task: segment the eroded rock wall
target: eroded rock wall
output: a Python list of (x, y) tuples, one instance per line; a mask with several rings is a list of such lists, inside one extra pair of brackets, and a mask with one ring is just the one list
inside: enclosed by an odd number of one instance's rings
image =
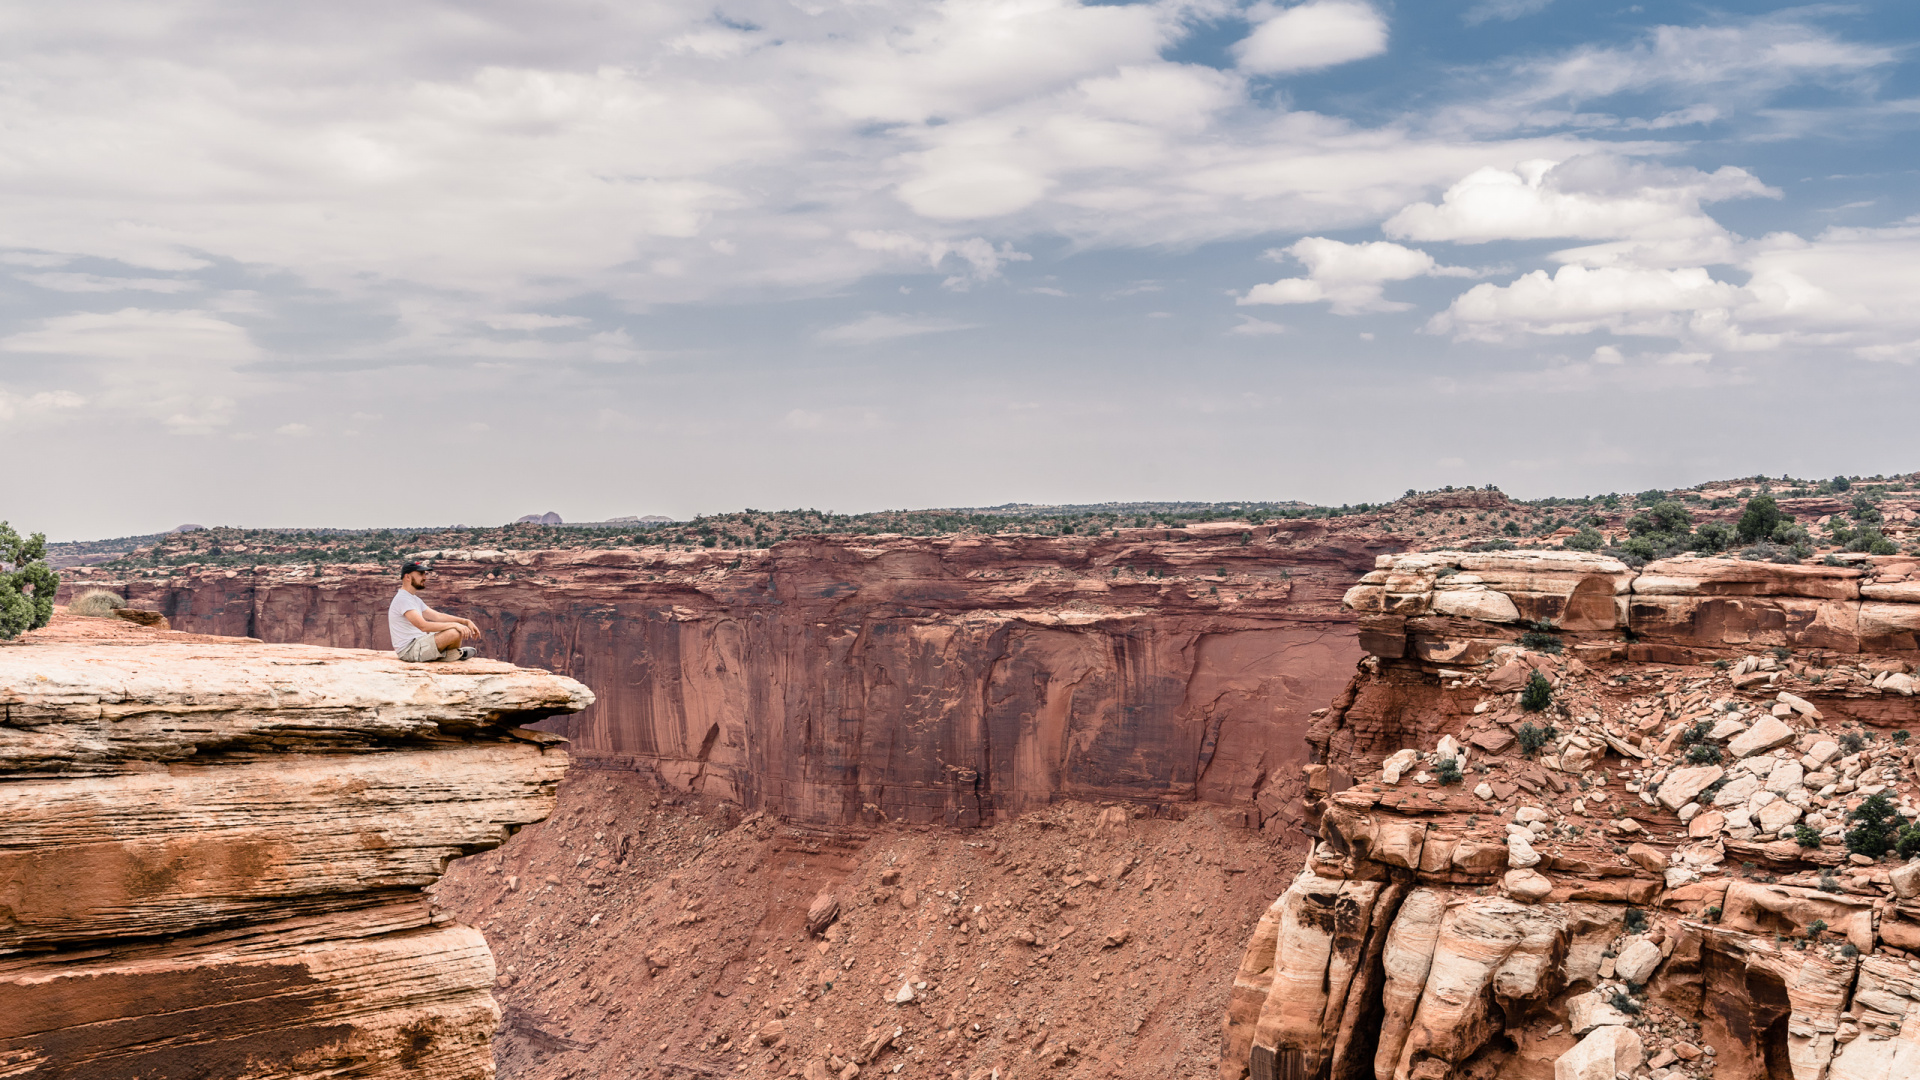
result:
[[(1893, 832), (1920, 821), (1911, 733), (1920, 727), (1914, 668), (1912, 558), (1856, 559), (1850, 566), (1780, 566), (1688, 557), (1633, 570), (1609, 559), (1572, 553), (1434, 553), (1389, 557), (1350, 592), (1370, 655), (1312, 732), (1317, 760), (1303, 774), (1320, 840), (1304, 869), (1251, 936), (1223, 1025), (1222, 1075), (1267, 1080), (1448, 1080), (1452, 1078), (1894, 1080), (1920, 1068), (1920, 867), (1849, 836), (1869, 799), (1882, 800)], [(1551, 688), (1543, 708), (1525, 708), (1521, 689), (1537, 677)]]
[[(1394, 540), (1329, 532), (1321, 522), (1271, 525), (1214, 524), (1174, 530), (1127, 530), (1110, 537), (828, 538), (785, 542), (759, 552), (638, 551), (441, 552), (431, 602), (481, 621), (485, 653), (566, 673), (593, 684), (599, 703), (559, 726), (579, 753), (630, 758), (676, 788), (721, 796), (800, 820), (834, 823), (879, 819), (970, 824), (1073, 796), (1168, 804), (1202, 800), (1272, 817), (1277, 807), (1253, 802), (1271, 777), (1297, 778), (1310, 713), (1338, 693), (1361, 655), (1340, 596)], [(181, 629), (355, 647), (384, 648), (393, 568), (363, 567), (318, 575), (281, 570), (188, 572), (169, 578), (74, 577), (67, 592), (109, 583)]]
[(406, 666), (386, 654), (229, 641), (141, 630), (115, 620), (105, 637), (66, 619), (0, 648), (0, 1077), (398, 1077), (470, 1080), (492, 1076), (493, 960), (480, 933), (436, 915), (424, 894), (454, 858), (500, 845), (515, 829), (546, 817), (568, 760), (553, 736), (520, 725), (579, 710), (593, 698), (577, 681), (496, 662)]

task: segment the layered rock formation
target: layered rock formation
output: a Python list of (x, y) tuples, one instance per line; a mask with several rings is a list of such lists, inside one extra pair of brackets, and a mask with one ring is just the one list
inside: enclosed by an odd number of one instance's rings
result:
[(491, 1077), (493, 960), (480, 933), (434, 914), (424, 894), (454, 857), (495, 847), (517, 829), (547, 816), (567, 760), (553, 736), (520, 726), (584, 708), (593, 696), (574, 680), (494, 662), (407, 666), (384, 654), (220, 640), (134, 627), (121, 621), (65, 619), (0, 649), (0, 1077)]
[[(1241, 965), (1224, 1031), (1223, 1076), (1382, 1080), (1553, 1076), (1558, 1080), (1696, 1076), (1897, 1080), (1920, 1068), (1920, 874), (1852, 831), (1884, 807), (1888, 836), (1919, 818), (1908, 733), (1920, 726), (1913, 667), (1920, 603), (1908, 584), (1916, 560), (1873, 557), (1842, 566), (1783, 566), (1686, 557), (1633, 570), (1613, 560), (1571, 553), (1436, 553), (1389, 557), (1348, 594), (1372, 656), (1312, 732), (1317, 760), (1305, 770), (1321, 838), (1303, 873), (1262, 918)], [(1523, 686), (1544, 682), (1551, 700), (1525, 709)]]
[[(1171, 804), (1199, 800), (1254, 809), (1255, 794), (1274, 788), (1258, 812), (1270, 818), (1297, 789), (1309, 712), (1337, 694), (1360, 655), (1340, 594), (1395, 540), (1333, 532), (1322, 521), (1259, 525), (1224, 523), (1096, 537), (836, 537), (784, 542), (764, 551), (718, 552), (633, 551), (440, 551), (432, 602), (481, 621), (483, 651), (590, 681), (600, 703), (559, 727), (580, 753), (618, 757), (657, 771), (666, 783), (807, 821), (909, 820), (971, 824), (1071, 796)], [(108, 585), (184, 630), (381, 649), (393, 568), (362, 567), (316, 575), (305, 570), (189, 571), (168, 578), (75, 577), (68, 591)]]

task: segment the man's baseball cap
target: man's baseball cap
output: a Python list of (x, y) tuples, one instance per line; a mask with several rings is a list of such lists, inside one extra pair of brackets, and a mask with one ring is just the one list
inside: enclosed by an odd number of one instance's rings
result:
[(403, 565), (400, 572), (402, 577), (415, 572), (431, 572), (431, 567), (419, 561), (409, 561)]

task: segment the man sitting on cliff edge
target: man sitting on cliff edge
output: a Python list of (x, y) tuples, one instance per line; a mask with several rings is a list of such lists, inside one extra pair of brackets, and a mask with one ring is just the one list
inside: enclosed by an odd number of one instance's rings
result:
[(463, 644), (466, 639), (479, 637), (478, 626), (471, 621), (435, 611), (420, 598), (419, 593), (427, 584), (429, 569), (419, 561), (409, 561), (402, 567), (401, 585), (389, 607), (389, 630), (395, 653), (401, 661), (418, 662), (463, 660), (474, 656), (477, 650)]

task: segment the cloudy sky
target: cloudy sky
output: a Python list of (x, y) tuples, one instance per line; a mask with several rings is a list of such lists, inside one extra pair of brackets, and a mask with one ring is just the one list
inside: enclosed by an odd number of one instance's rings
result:
[(249, 525), (493, 523), (551, 508), (570, 520), (800, 506), (835, 509), (1146, 499), (1373, 501), (1411, 487), (1495, 483), (1521, 496), (1624, 490), (1759, 472), (1823, 475), (1915, 469), (1920, 337), (1920, 8), (1906, 0), (1798, 7), (1509, 0), (1077, 3), (1072, 0), (710, 0), (248, 4), (83, 1), (0, 11), (0, 420), (11, 466), (0, 516), (63, 540), (154, 531), (186, 521)]

